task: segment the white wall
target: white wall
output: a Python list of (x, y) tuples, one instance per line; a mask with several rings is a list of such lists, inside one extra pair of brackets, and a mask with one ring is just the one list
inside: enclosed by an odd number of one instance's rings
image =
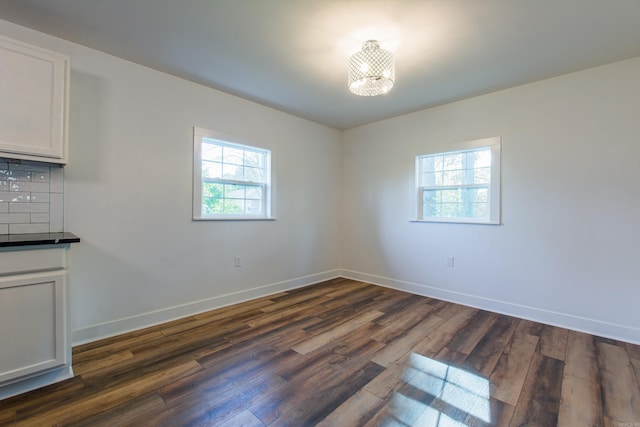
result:
[[(72, 67), (70, 113), (70, 161), (65, 170), (65, 230), (77, 234), (83, 242), (72, 245), (70, 256), (71, 319), (76, 343), (293, 287), (300, 286), (337, 276), (339, 264), (339, 135), (338, 131), (217, 91), (0, 20), (0, 34), (70, 55)], [(192, 126), (208, 128), (243, 139), (248, 143), (271, 149), (277, 221), (252, 222), (192, 221)], [(234, 268), (234, 256), (241, 256), (243, 267)]]
[[(347, 276), (506, 313), (640, 343), (640, 58), (555, 78), (359, 127), (343, 133), (343, 168), (342, 262)], [(407, 221), (416, 215), (414, 173), (415, 156), (436, 147), (446, 150), (448, 144), (492, 136), (502, 136), (502, 222), (501, 226), (417, 223)], [(455, 268), (444, 267), (445, 256), (455, 256)]]

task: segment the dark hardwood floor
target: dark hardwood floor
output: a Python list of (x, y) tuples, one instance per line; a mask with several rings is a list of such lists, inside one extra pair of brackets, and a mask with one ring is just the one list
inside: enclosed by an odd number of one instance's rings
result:
[(74, 348), (75, 378), (0, 402), (0, 425), (7, 426), (376, 426), (640, 426), (640, 347), (615, 341), (345, 279), (336, 280), (247, 302)]

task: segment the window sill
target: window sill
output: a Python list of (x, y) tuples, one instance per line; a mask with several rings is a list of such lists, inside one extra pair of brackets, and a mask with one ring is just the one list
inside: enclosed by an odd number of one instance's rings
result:
[(409, 222), (420, 223), (440, 223), (459, 224), (482, 225), (503, 225), (499, 222), (475, 221), (471, 221), (459, 219), (409, 219)]
[(275, 221), (277, 217), (253, 217), (231, 216), (226, 217), (207, 217), (193, 218), (193, 221)]

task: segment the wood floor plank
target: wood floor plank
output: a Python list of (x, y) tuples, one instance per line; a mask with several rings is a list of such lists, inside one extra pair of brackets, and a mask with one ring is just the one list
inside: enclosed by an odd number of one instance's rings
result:
[(597, 342), (598, 360), (602, 378), (601, 385), (604, 394), (603, 401), (605, 420), (605, 425), (616, 426), (622, 423), (640, 423), (640, 391), (627, 351), (622, 347), (602, 342)]
[(421, 321), (411, 328), (407, 330), (404, 334), (389, 343), (372, 358), (373, 362), (385, 367), (389, 366), (406, 354), (418, 343), (445, 321), (437, 316), (431, 316)]
[(81, 427), (85, 426), (98, 427), (110, 427), (114, 426), (123, 427), (137, 427), (145, 425), (148, 417), (147, 413), (159, 413), (166, 409), (164, 402), (156, 392), (152, 392), (126, 402), (121, 405), (93, 416), (90, 416), (79, 421), (65, 424), (70, 427)]
[(5, 411), (0, 411), (0, 426), (14, 426), (16, 421), (16, 412), (13, 410), (7, 410)]
[(583, 379), (575, 376), (565, 375), (562, 386), (560, 407), (558, 417), (558, 426), (573, 426), (596, 427), (604, 425), (600, 390), (598, 384)]
[(560, 360), (564, 360), (566, 352), (568, 332), (566, 329), (545, 325), (540, 336), (540, 351), (542, 355)]
[(217, 424), (217, 427), (264, 427), (265, 425), (254, 415), (248, 410), (244, 410), (230, 419), (224, 422)]
[(249, 301), (224, 307), (217, 309), (196, 314), (192, 316), (194, 319), (205, 320), (212, 322), (226, 319), (230, 317), (241, 315), (248, 312), (256, 312), (267, 306), (274, 304), (273, 300), (279, 297), (288, 295), (286, 292), (279, 293)]
[(437, 328), (429, 334), (421, 341), (416, 344), (411, 350), (414, 353), (429, 357), (433, 357), (437, 354), (450, 342), (454, 335), (453, 333), (443, 329)]
[[(62, 405), (47, 412), (45, 416), (39, 417), (38, 422), (42, 425), (67, 424), (77, 422), (116, 407), (132, 399), (157, 389), (163, 385), (171, 382), (180, 377), (194, 373), (203, 369), (196, 361), (190, 361), (149, 375), (134, 379), (120, 386), (106, 389), (98, 395), (90, 396), (80, 401), (66, 402)], [(22, 419), (18, 413), (17, 427), (26, 426), (33, 426), (32, 420)]]
[(513, 417), (509, 425), (516, 426), (530, 425), (535, 426), (557, 426), (563, 375), (563, 364), (561, 360), (535, 353)]
[[(357, 364), (358, 369), (347, 369), (335, 367), (318, 372), (315, 376), (308, 378), (297, 378), (291, 382), (299, 392), (293, 393), (278, 394), (271, 399), (265, 399), (253, 403), (250, 409), (265, 424), (277, 426), (288, 426), (315, 425), (335, 410), (346, 400), (383, 371), (382, 367), (370, 362)], [(317, 385), (323, 383), (323, 388)]]
[(382, 369), (379, 365), (368, 363), (365, 367), (352, 373), (342, 381), (323, 390), (311, 394), (308, 399), (294, 409), (284, 414), (280, 417), (272, 424), (274, 427), (283, 426), (292, 426), (315, 425), (327, 417), (334, 411), (346, 400), (353, 395), (365, 384), (380, 373)]
[(314, 336), (292, 347), (293, 350), (301, 354), (306, 354), (316, 350), (331, 341), (344, 336), (348, 334), (355, 329), (364, 324), (370, 322), (383, 315), (385, 313), (373, 310), (364, 313), (329, 330)]
[(589, 335), (346, 279), (340, 278), (191, 316), (74, 348), (75, 378), (0, 401), (0, 425), (40, 426), (237, 426), (260, 427), (284, 425), (301, 426), (409, 426), (452, 425), (476, 427), (520, 425), (545, 426), (622, 426), (640, 422), (640, 347), (611, 339)]
[(492, 397), (497, 399), (512, 406), (516, 406), (538, 343), (539, 338), (531, 335), (516, 335), (501, 357), (496, 368), (490, 377), (491, 382), (494, 387)]
[(332, 412), (323, 420), (316, 425), (319, 427), (346, 426), (360, 426), (364, 424), (376, 414), (384, 405), (385, 401), (363, 389), (353, 395)]
[(514, 334), (519, 323), (517, 319), (507, 316), (502, 316), (497, 319), (471, 352), (464, 362), (464, 366), (481, 375), (488, 377), (493, 371), (503, 353)]
[(466, 427), (509, 426), (515, 411), (514, 407), (491, 397), (488, 400), (484, 399), (479, 399), (469, 415), (462, 424)]
[(280, 310), (291, 308), (304, 303), (305, 305), (311, 302), (316, 302), (325, 301), (327, 292), (326, 289), (319, 287), (310, 292), (300, 293), (293, 296), (289, 296), (273, 299), (274, 302), (262, 308), (262, 312), (269, 313)]
[(453, 334), (456, 334), (461, 331), (471, 320), (479, 310), (468, 307), (453, 304), (445, 306), (447, 307), (438, 313), (438, 316), (447, 320), (439, 327), (442, 329)]
[(484, 311), (477, 311), (469, 321), (475, 326), (472, 328), (466, 328), (462, 331), (456, 334), (454, 338), (447, 345), (450, 349), (469, 355), (491, 327), (496, 320), (498, 315)]
[(541, 337), (540, 336), (545, 326), (544, 324), (539, 323), (524, 319), (521, 319), (517, 328), (516, 331), (517, 334), (523, 334), (532, 335), (537, 337)]
[(258, 375), (244, 374), (240, 373), (237, 377), (230, 380), (226, 378), (218, 378), (200, 383), (197, 387), (182, 394), (175, 394), (168, 397), (162, 388), (161, 394), (169, 407), (168, 411), (149, 421), (151, 426), (192, 425), (196, 426), (205, 425), (216, 426), (221, 423), (227, 422), (239, 413), (247, 410), (251, 402), (261, 396), (268, 395), (271, 391), (280, 389), (286, 383), (282, 379), (263, 372)]
[(334, 327), (336, 323), (342, 323), (352, 318), (360, 316), (367, 311), (377, 311), (381, 303), (375, 299), (383, 293), (380, 289), (360, 289), (355, 292), (341, 298), (338, 298), (325, 302), (319, 306), (316, 315), (323, 320), (305, 330), (311, 333), (318, 333), (325, 332)]
[(394, 304), (382, 308), (383, 304), (378, 305), (377, 309), (386, 313), (375, 321), (377, 323), (386, 326), (398, 328), (410, 328), (422, 320), (437, 308), (427, 304), (425, 300), (411, 296), (398, 301)]
[(128, 333), (121, 336), (119, 341), (114, 337), (92, 343), (74, 347), (72, 356), (74, 363), (81, 363), (87, 360), (95, 360), (100, 357), (106, 352), (113, 353), (124, 351), (129, 351), (133, 345), (140, 345), (146, 342), (154, 342), (164, 337), (161, 330), (157, 329), (155, 331), (143, 334)]
[(98, 355), (93, 359), (85, 359), (84, 361), (76, 363), (75, 361), (73, 364), (73, 370), (76, 375), (85, 375), (89, 372), (94, 371), (108, 367), (120, 362), (134, 358), (133, 352), (132, 354), (130, 350), (125, 350), (113, 353), (106, 357)]
[(373, 379), (363, 387), (363, 389), (383, 400), (388, 401), (391, 395), (401, 388), (409, 379), (413, 373), (410, 369), (410, 355), (406, 355), (406, 356), (398, 360), (386, 369), (379, 375)]
[(25, 418), (39, 413), (45, 413), (50, 410), (59, 406), (61, 402), (68, 400), (70, 396), (79, 397), (86, 389), (85, 385), (80, 377), (75, 377), (63, 382), (53, 384), (30, 392), (25, 395), (20, 395), (0, 401), (0, 417), (5, 412), (5, 408), (11, 412), (21, 413)]
[(625, 343), (625, 347), (628, 353), (630, 359), (640, 360), (640, 345), (636, 345), (629, 343)]
[(590, 335), (574, 331), (570, 331), (568, 335), (567, 347), (564, 372), (566, 376), (576, 377), (595, 384), (599, 381), (598, 376), (598, 361), (594, 338)]
[(640, 384), (640, 359), (630, 359), (635, 375), (637, 383)]

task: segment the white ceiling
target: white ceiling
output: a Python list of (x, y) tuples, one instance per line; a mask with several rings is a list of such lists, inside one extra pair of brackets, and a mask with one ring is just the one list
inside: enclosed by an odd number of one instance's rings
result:
[[(612, 62), (640, 56), (640, 0), (229, 0), (0, 0), (0, 18), (69, 40), (339, 129), (343, 129), (449, 102)], [(376, 39), (396, 56), (396, 85), (388, 95), (363, 98), (350, 94), (346, 86), (347, 59), (367, 39)]]

